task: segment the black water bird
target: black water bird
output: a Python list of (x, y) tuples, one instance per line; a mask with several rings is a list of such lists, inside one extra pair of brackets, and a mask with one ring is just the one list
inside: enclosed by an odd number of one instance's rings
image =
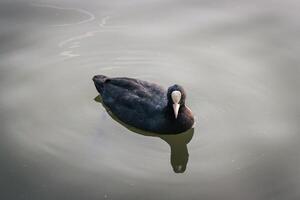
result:
[(186, 94), (183, 88), (178, 85), (173, 85), (166, 90), (157, 84), (151, 83), (137, 79), (123, 77), (111, 78), (101, 75), (95, 75), (93, 80), (97, 90), (100, 94), (104, 105), (121, 121), (127, 124), (146, 131), (165, 134), (177, 134), (188, 130), (193, 127), (194, 119), (192, 112), (185, 104)]

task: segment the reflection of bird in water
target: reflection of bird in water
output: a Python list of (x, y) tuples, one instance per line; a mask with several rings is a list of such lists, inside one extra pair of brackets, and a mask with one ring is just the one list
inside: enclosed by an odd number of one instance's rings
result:
[(98, 95), (94, 100), (100, 103), (103, 105), (107, 112), (112, 118), (113, 119), (131, 131), (138, 134), (151, 137), (156, 137), (160, 138), (169, 144), (171, 151), (171, 156), (170, 160), (172, 166), (175, 173), (183, 173), (186, 169), (186, 168), (188, 161), (189, 155), (187, 145), (191, 140), (193, 136), (194, 132), (194, 128), (190, 129), (187, 131), (180, 134), (170, 135), (172, 134), (160, 134), (148, 132), (144, 131), (128, 125), (119, 120), (104, 104), (102, 104), (102, 99), (100, 95)]
[(101, 75), (96, 75), (93, 79), (96, 88), (103, 100), (103, 104), (108, 107), (115, 116), (120, 120), (127, 124), (143, 130), (158, 133), (169, 134), (173, 134), (185, 132), (193, 126), (194, 122), (194, 118), (191, 110), (187, 107), (185, 102), (186, 98), (185, 90), (180, 86), (175, 84), (166, 90), (160, 86), (156, 84), (137, 79), (124, 77), (111, 78)]

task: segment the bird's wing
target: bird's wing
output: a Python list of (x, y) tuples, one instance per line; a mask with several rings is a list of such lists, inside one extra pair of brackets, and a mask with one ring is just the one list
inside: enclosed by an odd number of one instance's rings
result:
[(161, 109), (166, 106), (166, 93), (164, 89), (157, 85), (136, 79), (126, 78), (110, 78), (105, 81), (104, 88), (104, 94), (107, 99), (107, 104), (111, 104), (111, 106), (115, 105), (134, 110), (138, 111), (142, 111), (144, 113), (149, 113), (157, 111)]

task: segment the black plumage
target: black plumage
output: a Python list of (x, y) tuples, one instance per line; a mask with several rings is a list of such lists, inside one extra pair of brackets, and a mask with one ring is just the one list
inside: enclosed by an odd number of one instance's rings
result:
[[(170, 86), (167, 91), (159, 85), (136, 79), (123, 77), (117, 78), (111, 78), (101, 75), (96, 75), (93, 79), (95, 85), (102, 98), (104, 105), (120, 120), (127, 124), (143, 130), (157, 133), (174, 134), (180, 133), (192, 128), (194, 122), (194, 118), (192, 113), (188, 107), (185, 104), (186, 93), (182, 87), (178, 85)], [(173, 101), (171, 95), (173, 91), (178, 91), (182, 94), (180, 100), (178, 103), (180, 105), (177, 118), (174, 116)]]

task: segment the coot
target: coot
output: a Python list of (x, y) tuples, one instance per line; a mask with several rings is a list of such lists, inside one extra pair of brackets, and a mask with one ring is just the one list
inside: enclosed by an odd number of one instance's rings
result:
[(185, 104), (186, 94), (183, 88), (176, 84), (170, 87), (166, 90), (157, 84), (151, 83), (137, 79), (124, 77), (110, 78), (103, 75), (95, 75), (93, 80), (97, 90), (101, 96), (104, 104), (118, 119), (127, 124), (146, 131), (165, 134), (178, 134), (192, 128), (194, 122), (194, 118), (192, 112)]

